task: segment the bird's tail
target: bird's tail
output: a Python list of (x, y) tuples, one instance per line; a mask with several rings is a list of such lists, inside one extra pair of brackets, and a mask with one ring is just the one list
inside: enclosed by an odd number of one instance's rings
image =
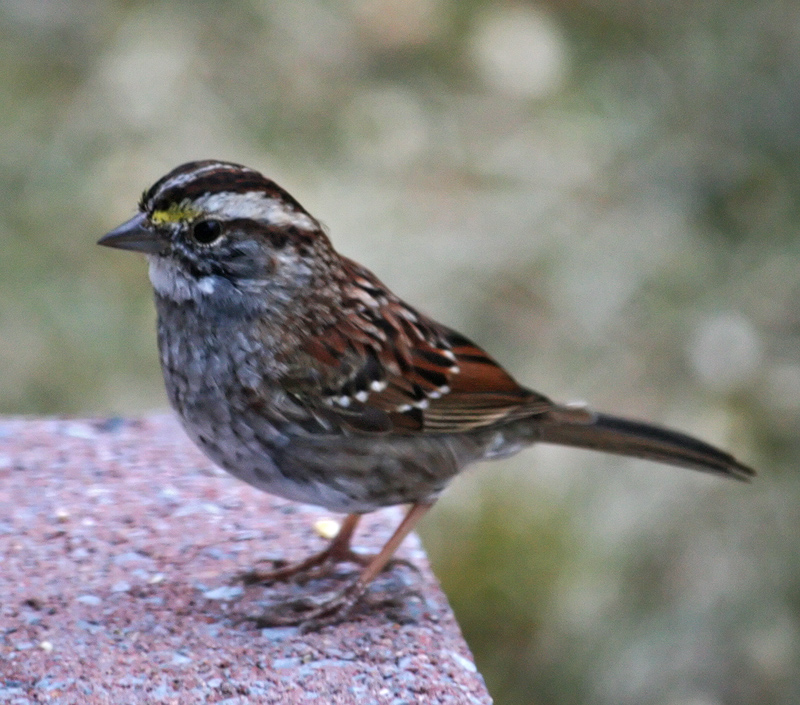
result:
[(628, 456), (636, 457), (721, 475), (747, 481), (756, 474), (753, 470), (738, 461), (731, 455), (691, 436), (654, 425), (571, 407), (559, 407), (544, 415), (537, 427), (537, 441), (597, 450)]

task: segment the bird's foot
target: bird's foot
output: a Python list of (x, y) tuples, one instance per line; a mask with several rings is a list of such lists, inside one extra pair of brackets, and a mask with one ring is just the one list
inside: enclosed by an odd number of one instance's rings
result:
[[(238, 580), (246, 585), (263, 584), (270, 584), (278, 582), (284, 582), (294, 579), (301, 583), (331, 575), (338, 564), (348, 562), (364, 567), (370, 564), (375, 557), (375, 554), (357, 552), (349, 548), (345, 551), (333, 551), (328, 548), (303, 560), (290, 563), (279, 559), (270, 561), (273, 567), (269, 570), (254, 569), (240, 574)], [(391, 558), (383, 568), (383, 572), (399, 565), (409, 568), (418, 573), (420, 569), (407, 559), (397, 558)]]
[(375, 598), (366, 600), (367, 585), (357, 578), (340, 590), (313, 596), (307, 595), (272, 604), (261, 611), (257, 616), (245, 617), (245, 620), (254, 622), (258, 628), (286, 626), (298, 626), (301, 633), (317, 631), (326, 626), (338, 624), (350, 617), (355, 607), (361, 603), (366, 603), (370, 608), (383, 610), (398, 621), (410, 621), (405, 612), (408, 597), (414, 597), (424, 603), (424, 598), (420, 591), (412, 588), (392, 590), (390, 594), (384, 593), (375, 594)]
[(339, 622), (345, 619), (366, 590), (366, 586), (358, 578), (339, 591), (315, 596), (307, 595), (271, 605), (253, 620), (258, 628), (280, 626), (299, 626), (302, 633), (318, 630), (325, 626)]

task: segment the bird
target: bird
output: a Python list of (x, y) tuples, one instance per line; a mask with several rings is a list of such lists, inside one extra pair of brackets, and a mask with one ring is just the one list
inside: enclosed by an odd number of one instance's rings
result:
[[(167, 395), (187, 434), (209, 459), (236, 477), (268, 493), (347, 515), (340, 529), (325, 550), (295, 564), (254, 576), (279, 581), (319, 566), (354, 560), (362, 566), (356, 577), (334, 593), (278, 611), (269, 623), (319, 626), (347, 619), (371, 582), (392, 561), (393, 554), (455, 476), (472, 463), (509, 456), (534, 443), (549, 443), (635, 457), (747, 481), (756, 473), (728, 453), (685, 433), (595, 411), (583, 405), (560, 404), (520, 384), (480, 346), (401, 300), (367, 268), (336, 252), (323, 226), (293, 196), (256, 170), (227, 161), (204, 160), (185, 163), (173, 169), (143, 193), (134, 216), (102, 237), (97, 244), (146, 254), (155, 300), (159, 354)], [(376, 555), (366, 556), (350, 548), (361, 515), (395, 504), (409, 507), (398, 527)]]

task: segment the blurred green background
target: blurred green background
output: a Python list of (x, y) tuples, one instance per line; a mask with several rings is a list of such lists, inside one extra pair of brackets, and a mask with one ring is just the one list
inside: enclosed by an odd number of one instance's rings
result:
[(154, 342), (154, 314), (143, 260), (94, 247), (98, 236), (132, 214), (140, 191), (181, 161), (212, 157), (243, 162), (276, 179), (328, 226), (338, 249), (369, 266), (402, 297), (483, 344), (523, 382), (559, 400), (587, 399), (594, 407), (674, 425), (729, 448), (761, 472), (751, 487), (647, 463), (543, 446), (469, 472), (455, 482), (423, 527), (423, 538), (497, 703), (714, 705), (800, 702), (800, 286), (800, 212), (800, 4), (793, 0), (586, 0), (511, 3), (473, 0), (234, 0), (224, 3), (100, 2), (96, 0), (0, 0), (0, 413), (135, 414), (166, 407)]

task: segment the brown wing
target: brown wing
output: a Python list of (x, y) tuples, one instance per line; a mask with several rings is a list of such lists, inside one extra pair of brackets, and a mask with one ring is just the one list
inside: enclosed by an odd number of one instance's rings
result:
[(545, 412), (554, 406), (547, 398), (522, 387), (480, 348), (466, 338), (413, 310), (393, 295), (368, 271), (356, 264), (348, 261), (350, 269), (343, 310), (357, 313), (341, 319), (307, 340), (303, 345), (297, 372), (287, 376), (283, 386), (305, 407), (330, 422), (335, 421), (354, 430), (368, 432), (416, 432), (439, 433), (461, 432), (526, 415)]

